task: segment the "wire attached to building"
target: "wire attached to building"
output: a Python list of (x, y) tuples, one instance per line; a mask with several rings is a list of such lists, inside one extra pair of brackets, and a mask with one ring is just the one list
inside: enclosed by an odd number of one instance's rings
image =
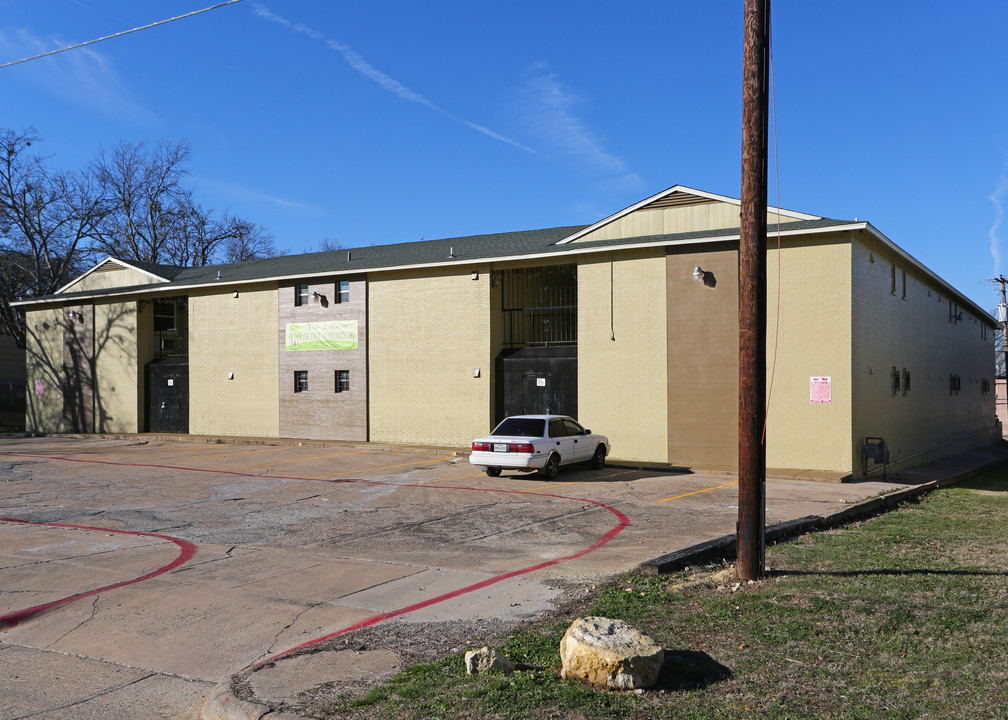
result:
[(776, 201), (777, 219), (777, 268), (778, 272), (775, 332), (771, 369), (766, 398), (766, 408), (761, 443), (766, 446), (766, 433), (775, 374), (779, 335), (781, 298), (781, 227), (779, 173), (775, 96), (772, 44), (772, 24), (768, 31), (770, 82), (770, 95), (772, 110), (772, 115)]
[(242, 1), (243, 0), (227, 0), (218, 4), (177, 16), (99, 38), (24, 58), (0, 64), (0, 69), (75, 49), (143, 30), (179, 20)]

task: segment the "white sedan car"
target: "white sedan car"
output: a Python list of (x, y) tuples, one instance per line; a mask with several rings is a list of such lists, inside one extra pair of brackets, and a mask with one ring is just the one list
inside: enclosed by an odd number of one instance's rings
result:
[(536, 470), (546, 478), (552, 479), (557, 476), (560, 466), (586, 461), (592, 469), (602, 469), (610, 449), (608, 438), (584, 428), (571, 417), (556, 415), (523, 415), (507, 417), (486, 437), (477, 439), (472, 443), (471, 464), (483, 467), (489, 477), (499, 476), (504, 469), (528, 472)]

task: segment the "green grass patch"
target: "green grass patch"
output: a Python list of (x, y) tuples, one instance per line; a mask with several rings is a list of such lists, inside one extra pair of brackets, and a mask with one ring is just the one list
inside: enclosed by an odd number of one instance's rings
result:
[(1008, 469), (985, 473), (965, 487), (941, 490), (878, 518), (836, 530), (812, 533), (767, 549), (768, 578), (733, 590), (718, 568), (698, 568), (669, 577), (625, 576), (606, 588), (583, 614), (620, 618), (648, 633), (666, 649), (666, 661), (656, 688), (643, 694), (601, 691), (560, 679), (559, 640), (575, 616), (555, 618), (529, 627), (507, 639), (499, 648), (519, 669), (514, 675), (466, 676), (461, 652), (432, 664), (410, 667), (363, 698), (342, 700), (328, 717), (455, 719), (568, 718), (835, 718), (844, 720), (1002, 718), (1008, 702), (1008, 514)]

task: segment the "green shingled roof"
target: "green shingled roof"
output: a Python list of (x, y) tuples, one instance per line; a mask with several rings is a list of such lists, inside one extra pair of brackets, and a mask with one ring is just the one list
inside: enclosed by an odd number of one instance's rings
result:
[[(63, 293), (59, 295), (34, 298), (25, 302), (108, 296), (143, 293), (163, 293), (222, 282), (229, 284), (283, 278), (306, 278), (324, 275), (342, 275), (388, 269), (512, 258), (528, 255), (559, 255), (632, 245), (663, 245), (739, 235), (739, 228), (732, 228), (594, 241), (581, 241), (560, 245), (556, 243), (590, 226), (580, 225), (528, 231), (481, 235), (362, 247), (260, 259), (237, 263), (184, 268), (125, 260), (120, 261), (163, 278), (168, 282), (117, 288)], [(786, 233), (808, 231), (846, 225), (851, 221), (823, 219), (790, 222), (782, 224), (781, 231)], [(774, 226), (769, 229), (771, 235), (777, 230)]]

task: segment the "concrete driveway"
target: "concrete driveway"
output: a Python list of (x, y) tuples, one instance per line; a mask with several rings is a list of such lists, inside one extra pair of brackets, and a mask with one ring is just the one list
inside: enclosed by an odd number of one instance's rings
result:
[[(526, 619), (549, 609), (562, 582), (592, 583), (666, 553), (734, 531), (738, 490), (733, 476), (708, 473), (675, 473), (620, 467), (567, 469), (553, 482), (515, 473), (489, 479), (460, 454), (367, 445), (248, 444), (140, 438), (0, 437), (0, 626), (0, 718), (195, 718), (205, 695), (233, 673), (323, 637), (395, 618), (406, 622), (483, 617)], [(767, 483), (767, 523), (826, 512), (900, 485), (876, 482), (845, 485), (792, 480)]]

